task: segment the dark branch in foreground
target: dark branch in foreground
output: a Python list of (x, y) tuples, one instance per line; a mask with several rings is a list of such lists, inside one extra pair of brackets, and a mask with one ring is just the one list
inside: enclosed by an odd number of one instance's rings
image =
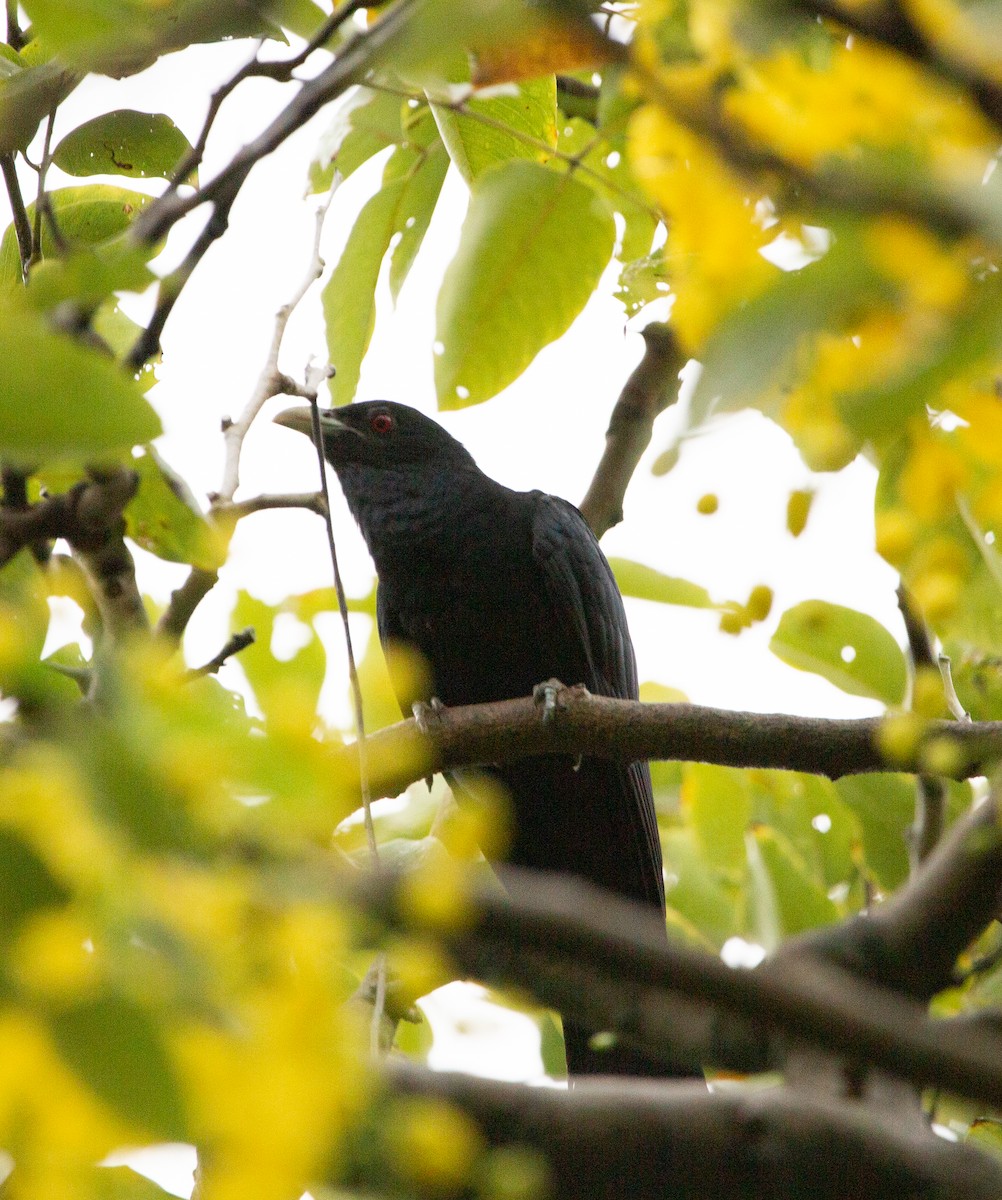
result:
[[(533, 1088), (435, 1071), (395, 1060), (385, 1065), (392, 1093), (431, 1095), (457, 1104), (478, 1122), (489, 1144), (530, 1146), (546, 1158), (551, 1200), (666, 1200), (756, 1200), (768, 1197), (821, 1200), (935, 1196), (939, 1200), (995, 1200), (1002, 1188), (1002, 1166), (978, 1151), (923, 1132), (905, 1131), (868, 1106), (826, 1103), (781, 1089), (710, 1094), (694, 1085), (604, 1080), (578, 1085), (570, 1092)], [(371, 1159), (358, 1170), (372, 1172)]]
[[(832, 719), (732, 711), (690, 704), (652, 704), (594, 696), (578, 686), (560, 691), (554, 720), (543, 723), (540, 706), (531, 698), (438, 710), (419, 725), (411, 718), (369, 736), (374, 797), (398, 795), (409, 784), (454, 767), (504, 763), (544, 754), (590, 755), (619, 761), (664, 760), (696, 761), (736, 767), (800, 771), (836, 779), (846, 775), (880, 771), (922, 772), (924, 748), (941, 739), (949, 739), (960, 751), (956, 778), (978, 777), (1002, 757), (1002, 722), (927, 721), (912, 751), (891, 765), (877, 747), (882, 718)], [(338, 765), (350, 779), (353, 750), (337, 751)]]
[(611, 415), (604, 452), (580, 509), (598, 538), (622, 520), (625, 493), (638, 463), (651, 440), (653, 424), (657, 416), (678, 399), (678, 375), (687, 358), (679, 348), (669, 325), (653, 322), (643, 330), (645, 349), (643, 357), (626, 382)]
[[(885, 932), (877, 926), (863, 930), (864, 917), (829, 931), (827, 942), (810, 936), (787, 943), (782, 952), (755, 970), (732, 969), (715, 957), (664, 939), (657, 917), (648, 910), (576, 880), (505, 868), (503, 877), (512, 899), (491, 890), (472, 894), (467, 920), (451, 930), (435, 929), (459, 970), (487, 982), (516, 987), (575, 1018), (613, 1030), (623, 1041), (673, 1066), (703, 1063), (745, 1071), (781, 1068), (791, 1047), (804, 1042), (865, 1071), (877, 1069), (920, 1086), (933, 1086), (996, 1106), (1002, 1103), (1002, 1037), (992, 1025), (929, 1020), (924, 1004), (834, 964), (864, 937), (878, 943)], [(357, 883), (354, 896), (391, 925), (428, 932), (414, 914), (406, 887), (401, 892), (384, 875)]]

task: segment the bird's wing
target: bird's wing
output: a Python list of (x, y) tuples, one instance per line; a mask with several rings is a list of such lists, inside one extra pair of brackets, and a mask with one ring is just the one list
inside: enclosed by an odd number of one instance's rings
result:
[(582, 677), (561, 680), (568, 685), (583, 683), (596, 694), (636, 700), (638, 686), (635, 660), (622, 600), (612, 572), (591, 530), (579, 511), (567, 501), (542, 493), (533, 493), (535, 504), (533, 527), (533, 556), (555, 614), (565, 623), (564, 635), (567, 648), (573, 647), (580, 659)]
[[(533, 558), (541, 574), (554, 616), (564, 624), (561, 661), (572, 661), (578, 654), (583, 677), (563, 680), (567, 685), (583, 682), (591, 692), (616, 698), (637, 699), (638, 693), (637, 669), (623, 602), (611, 570), (588, 524), (574, 506), (556, 497), (537, 492), (533, 526)], [(650, 901), (664, 905), (660, 842), (649, 769), (646, 761), (620, 766), (620, 790), (623, 801), (617, 814), (617, 825), (625, 821), (624, 833), (633, 847), (635, 867), (640, 876), (631, 891), (642, 891)]]

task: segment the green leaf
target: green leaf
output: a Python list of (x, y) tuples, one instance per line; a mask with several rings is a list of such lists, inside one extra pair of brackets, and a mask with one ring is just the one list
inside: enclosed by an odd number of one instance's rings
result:
[(818, 600), (803, 601), (784, 613), (770, 643), (770, 650), (791, 667), (820, 675), (846, 693), (878, 699), (889, 705), (900, 704), (904, 698), (907, 671), (904, 655), (893, 636), (874, 618), (849, 608)]
[(128, 1166), (96, 1166), (87, 1173), (86, 1189), (83, 1193), (91, 1200), (170, 1200), (172, 1193), (166, 1192), (153, 1182)]
[(41, 909), (63, 905), (70, 897), (65, 887), (53, 877), (48, 868), (32, 847), (11, 829), (0, 828), (0, 942), (9, 942), (16, 936), (22, 923), (28, 916)]
[(181, 1085), (158, 1030), (144, 1011), (122, 997), (107, 995), (49, 1015), (49, 1028), (61, 1056), (91, 1090), (131, 1124), (162, 1140), (177, 1141), (186, 1139), (186, 1124)]
[(385, 185), (365, 204), (356, 220), (341, 257), (322, 293), (330, 360), (337, 372), (328, 384), (334, 405), (347, 404), (354, 396), (358, 383), (362, 361), (369, 344), (375, 322), (376, 303), (375, 292), (383, 259), (396, 230), (400, 206), (407, 187), (407, 179), (399, 178)]
[(405, 103), (399, 96), (363, 87), (352, 89), (336, 109), (332, 122), (321, 138), (309, 170), (310, 187), (313, 192), (327, 191), (331, 186), (335, 171), (343, 181), (372, 156), (389, 146), (401, 143), (404, 139), (402, 119)]
[(213, 42), (226, 38), (258, 35), (276, 31), (266, 17), (270, 4), (250, 5), (244, 0), (179, 0), (175, 3), (151, 5), (144, 0), (76, 0), (68, 5), (62, 0), (28, 0), (23, 6), (32, 20), (34, 32), (70, 66), (89, 71), (98, 71), (119, 77), (146, 69), (162, 54), (199, 42)]
[(125, 512), (127, 535), (144, 549), (165, 560), (189, 564), (207, 571), (218, 570), (225, 556), (221, 540), (212, 530), (187, 486), (166, 464), (151, 447), (141, 457), (133, 459), (132, 466), (140, 475), (140, 488)]
[[(62, 140), (53, 152), (53, 162), (69, 175), (80, 176), (111, 174), (142, 178), (155, 177), (169, 179), (180, 161), (192, 149), (189, 141), (168, 116), (162, 113), (150, 114), (132, 110), (116, 110), (101, 115), (77, 127)], [(197, 183), (197, 176), (190, 181)]]
[(839, 916), (838, 909), (811, 875), (806, 864), (790, 842), (776, 830), (760, 826), (750, 835), (757, 847), (761, 868), (768, 876), (770, 882), (775, 915), (778, 919), (780, 940), (821, 925), (832, 924)]
[(391, 261), (390, 276), (394, 298), (421, 245), (448, 163), (427, 108), (407, 128), (407, 141), (396, 148), (385, 167), (381, 189), (368, 201), (357, 218), (340, 260), (322, 294), (330, 357), (337, 371), (329, 386), (334, 405), (350, 402), (357, 388), (361, 365), (370, 341), (376, 314), (376, 290), (383, 261), (394, 238), (399, 235)]
[(887, 772), (843, 777), (834, 785), (845, 804), (855, 813), (861, 828), (864, 855), (867, 869), (882, 890), (893, 891), (908, 878), (909, 868), (906, 838), (914, 817), (916, 781), (911, 777)]
[(609, 559), (622, 595), (658, 602), (697, 608), (710, 608), (715, 607), (706, 589), (689, 581), (664, 574), (649, 566), (630, 560), (613, 557)]
[[(0, 383), (0, 442), (8, 459), (29, 466), (53, 459), (83, 460), (124, 451), (137, 444), (148, 442), (161, 433), (161, 423), (136, 384), (112, 361), (70, 337), (50, 331), (43, 317), (18, 302), (18, 296), (0, 293), (0, 360), (5, 364)], [(72, 396), (72, 406), (64, 403)]]
[[(427, 136), (436, 130), (427, 109), (428, 119), (409, 129), (408, 138), (414, 148), (407, 153), (402, 150), (394, 153), (387, 167), (384, 180), (406, 173), (409, 179), (401, 197), (395, 224), (400, 237), (393, 249), (390, 262), (389, 283), (392, 297), (395, 302), (424, 239), (446, 176), (449, 160), (445, 149), (437, 135)], [(415, 141), (420, 128), (427, 140)]]
[(41, 121), (70, 94), (80, 81), (80, 75), (55, 62), (44, 62), (0, 75), (0, 155), (26, 149), (34, 136)]
[(437, 305), (437, 337), (442, 349), (434, 367), (439, 407), (455, 408), (489, 399), (518, 377), (542, 348), (563, 334), (591, 296), (612, 253), (616, 232), (611, 214), (592, 189), (572, 178), (531, 162), (520, 161), (493, 168), (475, 182), (457, 253), (447, 270)]
[[(110, 185), (91, 184), (58, 189), (49, 193), (49, 201), (62, 239), (68, 247), (95, 246), (115, 237), (126, 229), (137, 214), (154, 199), (150, 195)], [(14, 227), (8, 227), (0, 241), (0, 287), (20, 283), (21, 271)], [(48, 221), (42, 221), (41, 249), (44, 257), (61, 257), (65, 251), (57, 239), (53, 237)], [(27, 206), (29, 221), (34, 220), (34, 203)]]
[(738, 891), (733, 885), (726, 882), (720, 872), (707, 863), (692, 831), (687, 829), (670, 829), (664, 837), (666, 873), (666, 898), (669, 909), (695, 928), (718, 949), (731, 937), (739, 933), (738, 906)]
[(528, 159), (538, 163), (546, 161), (549, 149), (557, 144), (556, 82), (553, 75), (538, 79), (510, 85), (511, 94), (495, 95), (483, 100), (474, 96), (464, 102), (463, 110), (432, 103), (432, 110), (451, 160), (469, 185), (491, 167), (517, 159)]
[(713, 411), (730, 411), (753, 406), (768, 412), (793, 372), (795, 356), (805, 337), (819, 330), (841, 327), (867, 297), (886, 294), (887, 286), (870, 263), (860, 231), (850, 225), (839, 230), (830, 248), (819, 260), (793, 272), (777, 272), (775, 283), (736, 309), (717, 326), (702, 355), (703, 368), (691, 401), (690, 425), (701, 425)]
[(647, 304), (667, 296), (670, 292), (667, 265), (663, 251), (659, 249), (643, 257), (624, 263), (620, 273), (615, 292), (616, 299), (622, 303), (628, 316), (632, 317)]
[[(124, 360), (141, 335), (141, 327), (126, 314), (115, 301), (107, 301), (94, 312), (91, 323), (94, 332), (105, 341), (120, 362)], [(157, 382), (155, 368), (163, 356), (158, 352), (143, 364), (134, 377), (140, 389), (144, 394)]]

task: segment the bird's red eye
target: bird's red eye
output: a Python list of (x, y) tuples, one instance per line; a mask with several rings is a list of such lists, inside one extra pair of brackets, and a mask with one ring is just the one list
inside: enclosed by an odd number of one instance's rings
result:
[(370, 420), (370, 427), (377, 434), (384, 435), (390, 432), (394, 426), (394, 419), (389, 413), (376, 413)]

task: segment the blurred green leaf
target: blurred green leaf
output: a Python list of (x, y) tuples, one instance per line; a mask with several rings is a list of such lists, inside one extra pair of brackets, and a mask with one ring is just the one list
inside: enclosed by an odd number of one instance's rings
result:
[(7, 944), (16, 937), (24, 920), (38, 910), (63, 905), (71, 895), (63, 884), (54, 877), (38, 854), (13, 830), (0, 827), (0, 943)]
[(148, 1135), (167, 1141), (186, 1140), (186, 1121), (181, 1085), (160, 1034), (146, 1012), (120, 996), (108, 995), (50, 1014), (49, 1026), (60, 1055), (84, 1082), (130, 1124)]
[(708, 608), (715, 607), (706, 589), (701, 586), (680, 578), (669, 576), (647, 565), (618, 557), (610, 557), (609, 562), (623, 595), (657, 602), (697, 608)]
[(29, 0), (23, 6), (32, 20), (33, 30), (68, 64), (79, 69), (107, 73), (118, 77), (140, 71), (151, 65), (160, 55), (195, 43), (278, 32), (266, 16), (271, 7), (268, 3), (248, 5), (245, 0), (177, 0), (173, 3), (152, 5), (141, 0), (77, 0), (70, 6), (59, 0)]
[[(126, 109), (104, 113), (75, 128), (60, 141), (52, 155), (53, 162), (69, 175), (82, 176), (105, 174), (144, 178), (155, 177), (169, 179), (182, 158), (192, 149), (189, 141), (165, 113), (152, 114)], [(197, 183), (197, 174), (189, 182)]]
[(87, 1180), (87, 1200), (168, 1200), (172, 1193), (166, 1192), (149, 1179), (125, 1165), (110, 1167), (96, 1167), (91, 1171)]
[(432, 111), (451, 160), (469, 185), (490, 167), (516, 159), (528, 159), (539, 163), (547, 159), (546, 147), (555, 147), (557, 142), (556, 82), (553, 74), (541, 78), (504, 86), (504, 94), (496, 94), (484, 99), (473, 96), (464, 102), (461, 110), (432, 102)]
[(743, 873), (745, 864), (745, 833), (751, 814), (751, 793), (747, 773), (738, 770), (693, 762), (684, 768), (681, 799), (690, 826), (699, 842), (701, 853), (707, 863), (731, 874), (738, 880)]
[[(49, 202), (63, 242), (70, 248), (93, 246), (108, 240), (123, 232), (135, 216), (154, 198), (146, 194), (106, 184), (90, 184), (57, 189), (48, 193)], [(21, 272), (16, 237), (13, 227), (8, 227), (0, 241), (0, 287), (13, 285), (21, 280)], [(61, 257), (66, 250), (53, 235), (48, 220), (42, 222), (41, 249), (45, 257)], [(27, 206), (29, 222), (34, 219), (34, 203)]]
[[(54, 458), (92, 459), (97, 456), (124, 451), (137, 444), (148, 442), (162, 432), (159, 420), (136, 384), (116, 364), (68, 336), (52, 332), (40, 315), (24, 306), (19, 297), (0, 293), (0, 359), (5, 365), (0, 387), (0, 442), (8, 459), (30, 466)], [(72, 407), (60, 402), (72, 396)]]
[(42, 62), (36, 65), (29, 65), (20, 70), (0, 73), (0, 154), (9, 154), (26, 149), (33, 138), (41, 121), (70, 94), (80, 81), (80, 75), (57, 62)]
[(866, 868), (882, 890), (890, 892), (907, 880), (909, 869), (907, 843), (907, 833), (913, 821), (915, 809), (915, 780), (911, 777), (887, 772), (843, 777), (834, 785), (842, 799), (855, 814), (860, 823)]
[(784, 939), (815, 927), (831, 923), (838, 919), (839, 913), (837, 908), (812, 876), (807, 866), (788, 839), (776, 830), (759, 826), (750, 835), (757, 845), (762, 867), (770, 879), (775, 914), (778, 918), (780, 939)]
[(457, 253), (447, 270), (437, 305), (437, 337), (443, 349), (434, 366), (439, 407), (454, 408), (487, 400), (517, 378), (542, 348), (565, 332), (591, 296), (612, 253), (616, 229), (610, 212), (593, 190), (569, 176), (528, 161), (513, 161), (488, 171), (476, 180)]
[(687, 829), (670, 829), (664, 835), (664, 851), (666, 874), (666, 898), (668, 907), (696, 929), (718, 949), (731, 937), (740, 932), (738, 916), (738, 889), (725, 882), (720, 872), (707, 862), (693, 832)]
[(284, 659), (276, 658), (273, 648), (276, 621), (281, 615), (285, 621), (292, 621), (289, 616), (244, 591), (239, 591), (231, 618), (236, 628), (252, 627), (256, 634), (256, 642), (241, 652), (240, 663), (266, 716), (283, 720), (294, 702), (300, 718), (308, 723), (312, 721), (325, 675), (326, 655), (323, 645), (311, 623), (297, 622), (302, 644)]
[(403, 154), (395, 154), (388, 165), (387, 175), (409, 173), (408, 184), (401, 198), (396, 224), (400, 237), (392, 251), (389, 276), (391, 294), (395, 302), (420, 248), (434, 212), (448, 169), (448, 156), (440, 140), (436, 137), (421, 148), (413, 150), (415, 160), (411, 166)]
[(140, 488), (125, 512), (127, 535), (148, 551), (165, 560), (184, 563), (210, 571), (218, 569), (225, 557), (225, 550), (221, 538), (212, 530), (184, 481), (174, 473), (151, 447), (141, 457), (132, 459), (132, 466), (140, 475)]
[(803, 601), (784, 613), (770, 642), (771, 651), (790, 666), (820, 675), (846, 693), (878, 699), (889, 705), (899, 705), (904, 697), (907, 673), (904, 656), (894, 637), (872, 617), (845, 607), (818, 600)]
[(625, 262), (621, 270), (614, 294), (623, 305), (628, 316), (632, 317), (647, 304), (666, 297), (671, 292), (668, 280), (668, 270), (663, 251), (659, 249), (643, 257)]

